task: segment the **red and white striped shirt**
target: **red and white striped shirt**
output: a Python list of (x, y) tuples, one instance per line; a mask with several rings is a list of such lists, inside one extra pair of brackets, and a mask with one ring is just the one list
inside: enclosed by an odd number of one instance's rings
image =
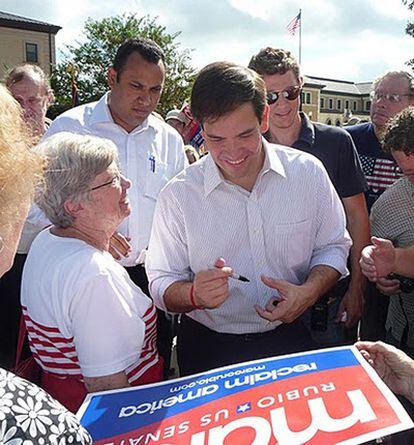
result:
[(23, 272), (21, 300), (31, 349), (36, 360), (44, 371), (62, 376), (70, 376), (76, 378), (105, 376), (125, 371), (131, 385), (140, 384), (141, 376), (146, 383), (153, 366), (160, 365), (156, 344), (156, 310), (152, 301), (132, 282), (124, 268), (113, 260), (109, 253), (100, 251), (78, 239), (57, 237), (47, 229), (38, 235), (31, 247)]
[[(45, 326), (33, 320), (28, 314), (27, 307), (23, 306), (23, 315), (28, 333), (30, 348), (33, 355), (36, 361), (41, 367), (45, 371), (64, 376), (69, 375), (83, 380), (82, 372), (79, 364), (73, 337), (66, 339), (56, 327)], [(154, 304), (153, 303), (144, 315), (143, 320), (145, 323), (145, 333), (144, 344), (140, 356), (139, 361), (130, 366), (125, 370), (128, 380), (131, 385), (136, 385), (139, 381), (140, 377), (146, 373), (151, 367), (157, 364), (159, 360), (156, 343), (157, 337), (157, 316)]]

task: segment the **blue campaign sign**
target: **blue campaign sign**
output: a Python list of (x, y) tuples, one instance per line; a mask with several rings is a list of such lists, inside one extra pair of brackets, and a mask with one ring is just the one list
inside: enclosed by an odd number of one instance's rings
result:
[[(377, 378), (374, 385), (372, 379), (373, 373), (361, 358), (354, 348), (344, 347), (261, 360), (219, 369), (189, 377), (142, 387), (99, 393), (88, 396), (79, 413), (81, 423), (89, 430), (96, 444), (120, 445), (163, 444), (219, 445), (221, 439), (217, 435), (212, 443), (214, 434), (222, 434), (226, 425), (236, 425), (242, 420), (255, 423), (257, 419), (271, 423), (277, 414), (294, 418), (298, 412), (303, 412), (303, 419), (310, 415), (309, 422), (313, 425), (312, 414), (315, 403), (332, 403), (329, 413), (336, 408), (337, 401), (342, 403), (338, 413), (343, 417), (349, 410), (349, 416), (356, 418), (354, 399), (369, 412), (369, 416), (360, 414), (365, 421), (366, 428), (360, 431), (352, 421), (348, 428), (338, 430), (353, 441), (355, 436), (374, 435), (385, 427), (406, 429), (409, 419), (390, 393)], [(247, 444), (249, 435), (243, 434), (239, 437), (233, 430), (229, 438), (222, 437), (222, 444)], [(282, 428), (283, 421), (273, 433), (275, 441), (267, 440), (264, 444), (278, 443), (276, 437), (281, 434), (293, 441), (292, 431)], [(313, 436), (320, 443), (334, 443), (325, 438), (322, 424), (320, 435), (317, 430)], [(385, 413), (384, 407), (389, 407), (389, 425), (377, 416)], [(267, 434), (268, 428), (263, 426), (256, 434)], [(311, 431), (305, 429), (300, 441)], [(223, 413), (224, 418), (217, 418), (216, 413)], [(162, 442), (165, 437), (169, 442)]]

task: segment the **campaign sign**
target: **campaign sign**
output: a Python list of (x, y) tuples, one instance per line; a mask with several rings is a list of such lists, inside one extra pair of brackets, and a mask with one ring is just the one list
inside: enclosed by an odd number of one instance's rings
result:
[(89, 394), (77, 415), (91, 434), (95, 444), (108, 445), (231, 445), (357, 444), (412, 427), (412, 422), (398, 401), (354, 347), (349, 346), (289, 355), (231, 366), (193, 376), (146, 386)]

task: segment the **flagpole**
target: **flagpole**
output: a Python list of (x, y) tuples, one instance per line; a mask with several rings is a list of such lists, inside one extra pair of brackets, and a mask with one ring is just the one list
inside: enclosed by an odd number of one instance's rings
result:
[(301, 8), (299, 11), (300, 20), (299, 33), (299, 64), (301, 67), (301, 42), (302, 30), (302, 26), (303, 20), (302, 22)]

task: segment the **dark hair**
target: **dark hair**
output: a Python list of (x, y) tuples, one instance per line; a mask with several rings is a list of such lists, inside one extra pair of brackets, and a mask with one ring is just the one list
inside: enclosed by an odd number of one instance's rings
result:
[(395, 151), (403, 151), (407, 156), (413, 154), (414, 154), (414, 107), (412, 106), (405, 109), (390, 120), (387, 125), (382, 140), (384, 150), (388, 152)]
[(141, 38), (135, 38), (133, 39), (127, 39), (118, 49), (114, 59), (113, 66), (114, 69), (117, 73), (117, 81), (119, 83), (120, 75), (126, 63), (128, 58), (132, 53), (137, 52), (142, 56), (142, 58), (148, 62), (156, 64), (161, 60), (165, 64), (165, 57), (164, 53), (158, 44), (149, 39)]
[(245, 103), (251, 102), (260, 123), (266, 104), (266, 91), (264, 81), (253, 71), (247, 68), (228, 62), (216, 62), (206, 66), (201, 70), (196, 79), (191, 94), (191, 112), (201, 125), (208, 119), (216, 119), (234, 110)]
[(299, 80), (300, 74), (300, 68), (298, 62), (290, 52), (282, 49), (268, 47), (260, 50), (259, 53), (253, 56), (250, 61), (248, 67), (261, 75), (269, 75), (278, 74), (282, 75), (291, 70)]

